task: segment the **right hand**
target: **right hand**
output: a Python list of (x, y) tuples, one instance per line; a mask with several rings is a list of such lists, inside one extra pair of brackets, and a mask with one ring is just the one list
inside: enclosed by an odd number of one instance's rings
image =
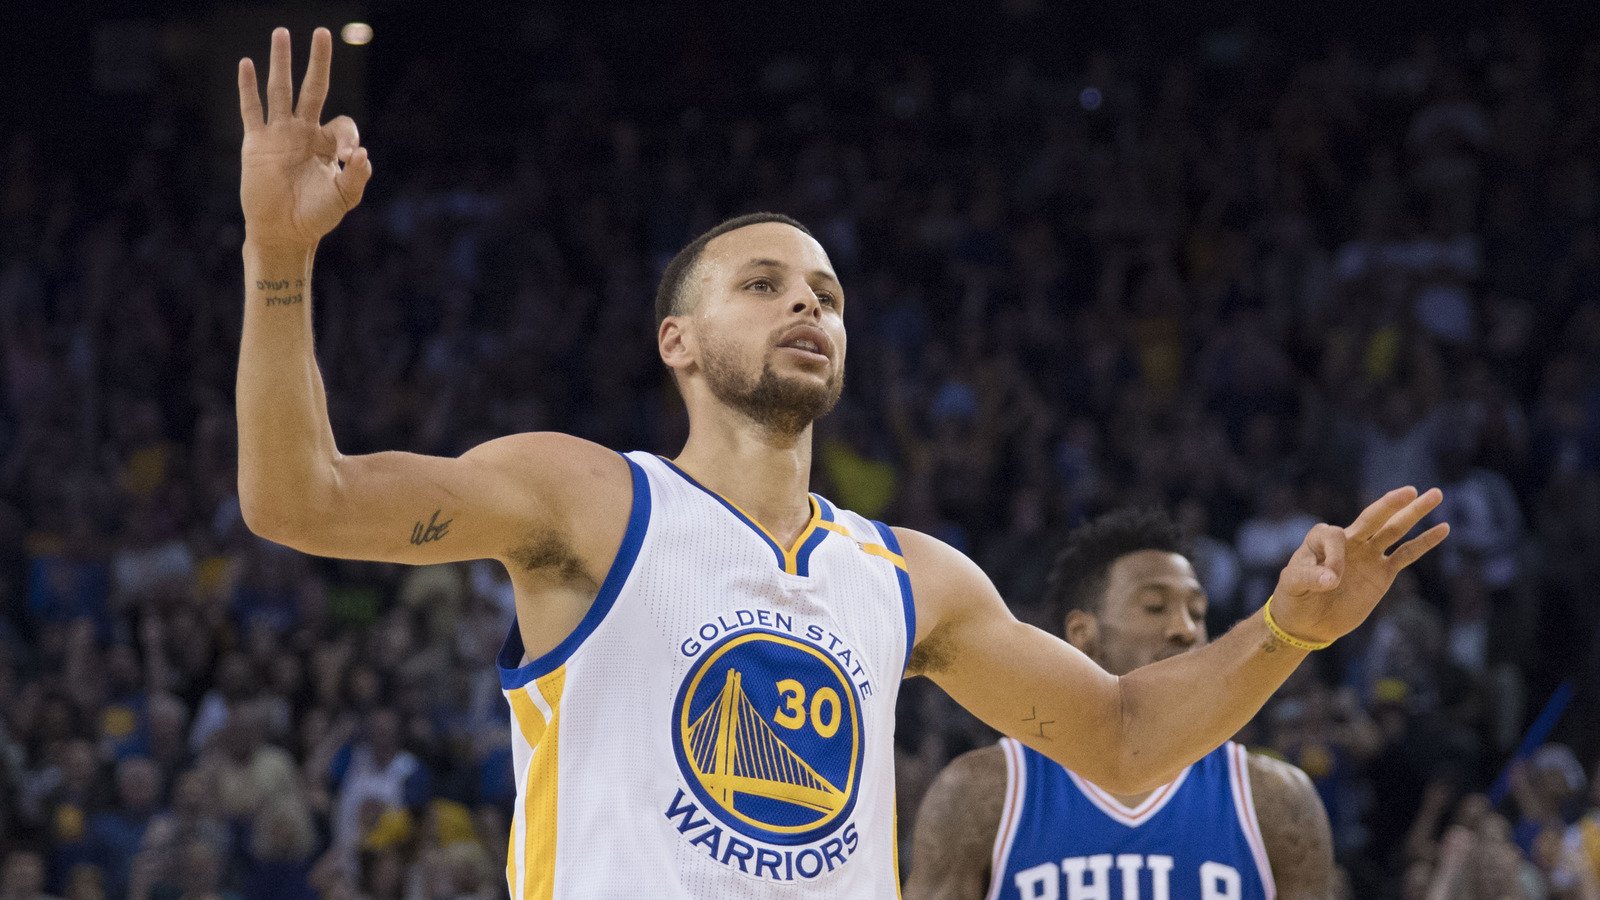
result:
[(323, 125), (318, 123), (328, 89), (332, 39), (328, 30), (320, 27), (314, 32), (309, 63), (296, 106), (291, 83), (291, 44), (288, 30), (280, 27), (273, 32), (266, 96), (268, 105), (263, 116), (254, 64), (247, 58), (240, 60), (238, 74), (240, 107), (244, 128), (241, 162), (241, 197), (247, 241), (264, 248), (309, 251), (359, 202), (372, 170), (366, 149), (361, 147), (355, 122), (343, 115)]

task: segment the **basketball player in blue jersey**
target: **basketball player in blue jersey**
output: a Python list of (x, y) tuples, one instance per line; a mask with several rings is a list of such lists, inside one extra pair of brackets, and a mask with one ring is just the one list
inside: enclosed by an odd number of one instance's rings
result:
[[(1088, 900), (1258, 900), (1275, 896), (1289, 900), (1323, 900), (1335, 894), (1330, 828), (1319, 797), (1306, 774), (1289, 764), (1226, 742), (1153, 791), (1115, 795), (1009, 738), (959, 757), (934, 781), (918, 815), (907, 896), (916, 900)], [(1059, 554), (1051, 575), (1048, 600), (1062, 612), (1066, 640), (1116, 676), (1205, 645), (1207, 598), (1188, 558), (1180, 530), (1160, 513), (1126, 510), (1104, 516), (1072, 532)]]
[(894, 701), (905, 674), (926, 675), (993, 727), (1120, 796), (1155, 789), (1218, 746), (1247, 721), (1308, 653), (1358, 626), (1401, 570), (1445, 538), (1443, 525), (1401, 542), (1441, 496), (1400, 488), (1377, 501), (1347, 528), (1318, 525), (1282, 572), (1270, 616), (1257, 614), (1209, 646), (1115, 677), (1065, 641), (1016, 621), (977, 565), (928, 535), (871, 522), (808, 492), (813, 421), (833, 407), (844, 381), (846, 295), (822, 247), (800, 223), (771, 213), (733, 219), (692, 241), (665, 269), (656, 299), (658, 349), (687, 406), (691, 433), (676, 459), (613, 451), (569, 435), (530, 432), (494, 439), (451, 459), (391, 451), (347, 457), (336, 446), (312, 344), (312, 260), (317, 244), (360, 199), (374, 168), (348, 117), (321, 123), (332, 45), (327, 30), (317, 30), (297, 104), (292, 84), (289, 32), (274, 31), (264, 109), (251, 61), (239, 62), (245, 305), (237, 389), (241, 510), (256, 533), (311, 554), (415, 564), (494, 558), (505, 565), (515, 586), (516, 616), (497, 664), (511, 713), (517, 800), (506, 861), (513, 897), (881, 897), (897, 893), (893, 783)]

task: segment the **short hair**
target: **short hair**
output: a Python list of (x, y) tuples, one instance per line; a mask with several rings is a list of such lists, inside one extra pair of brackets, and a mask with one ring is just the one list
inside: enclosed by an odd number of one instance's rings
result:
[(1121, 557), (1143, 550), (1153, 550), (1189, 556), (1189, 546), (1181, 528), (1162, 510), (1150, 508), (1124, 508), (1102, 515), (1073, 530), (1066, 538), (1057, 554), (1047, 581), (1046, 599), (1064, 618), (1071, 610), (1082, 610), (1091, 614), (1100, 613), (1111, 566)]
[(680, 314), (683, 310), (685, 289), (690, 275), (709, 241), (729, 232), (752, 225), (773, 222), (788, 225), (809, 236), (813, 235), (802, 223), (784, 214), (769, 212), (757, 212), (742, 215), (726, 220), (700, 235), (677, 253), (663, 271), (656, 294), (655, 309), (657, 327), (667, 316)]

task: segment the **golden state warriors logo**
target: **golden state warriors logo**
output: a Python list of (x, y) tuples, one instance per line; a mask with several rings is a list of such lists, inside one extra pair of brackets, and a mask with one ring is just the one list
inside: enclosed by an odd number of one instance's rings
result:
[(678, 764), (693, 793), (728, 825), (750, 837), (778, 844), (799, 844), (825, 837), (844, 821), (853, 805), (863, 757), (861, 715), (855, 687), (832, 657), (819, 648), (790, 635), (761, 630), (738, 631), (705, 651), (686, 677), (677, 697), (673, 737)]

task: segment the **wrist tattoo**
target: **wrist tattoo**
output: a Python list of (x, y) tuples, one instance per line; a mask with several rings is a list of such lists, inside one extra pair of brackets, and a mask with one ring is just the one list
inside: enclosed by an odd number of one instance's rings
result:
[(257, 291), (278, 292), (266, 297), (267, 307), (296, 305), (304, 302), (305, 279), (301, 276), (291, 279), (256, 279), (254, 284)]
[(421, 545), (426, 543), (440, 540), (447, 534), (449, 525), (453, 522), (453, 518), (440, 522), (439, 517), (442, 511), (437, 508), (426, 525), (420, 521), (415, 522), (412, 530), (411, 541), (412, 545)]

